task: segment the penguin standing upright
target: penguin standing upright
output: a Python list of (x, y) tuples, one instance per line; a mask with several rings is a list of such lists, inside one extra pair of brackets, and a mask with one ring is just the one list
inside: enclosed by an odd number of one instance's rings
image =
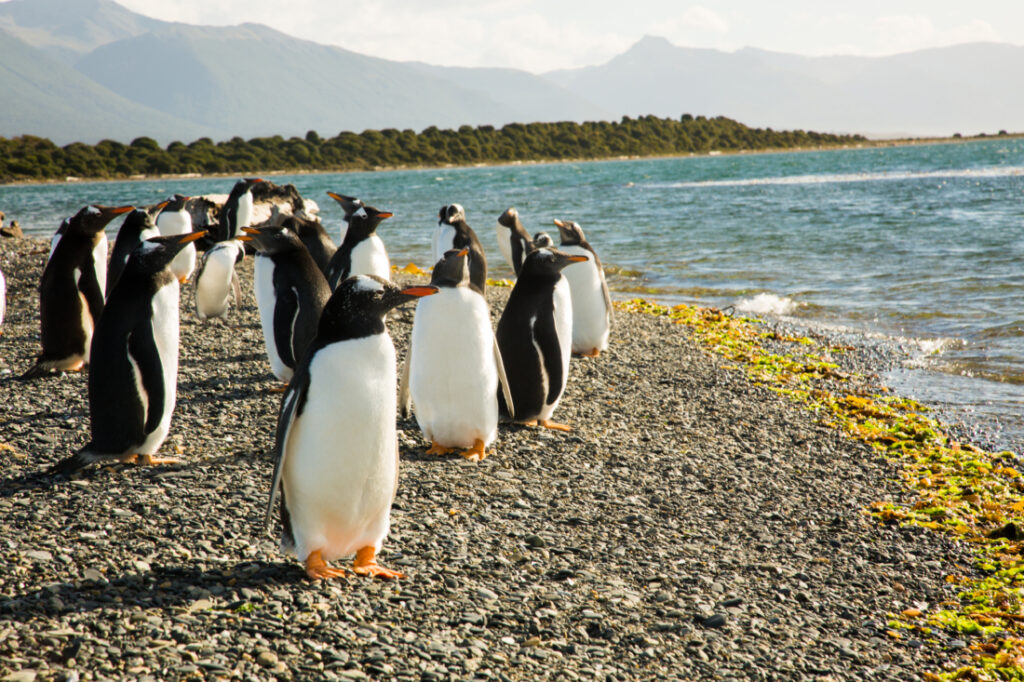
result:
[(572, 263), (585, 261), (587, 257), (567, 254), (553, 249), (540, 249), (527, 256), (498, 324), (496, 335), (508, 378), (517, 421), (531, 426), (537, 423), (551, 429), (569, 431), (570, 427), (550, 421), (550, 417), (557, 406), (567, 382), (572, 334), (572, 303), (568, 285), (561, 271)]
[(343, 281), (325, 306), (316, 336), (282, 400), (275, 440), (276, 463), (265, 520), (268, 529), (277, 492), (281, 491), (282, 550), (304, 561), (307, 575), (313, 580), (343, 576), (345, 571), (328, 566), (326, 562), (355, 553), (354, 573), (388, 579), (404, 576), (377, 564), (375, 558), (389, 530), (391, 506), (397, 489), (399, 461), (397, 443), (395, 350), (385, 324), (385, 313), (400, 304), (438, 291), (433, 286), (401, 289), (388, 281), (371, 276), (355, 276)]
[(88, 387), (92, 439), (80, 450), (51, 468), (50, 473), (67, 475), (95, 461), (114, 460), (151, 465), (175, 461), (154, 457), (168, 434), (176, 396), (179, 334), (179, 282), (168, 266), (172, 259), (185, 246), (206, 233), (199, 232), (185, 235), (155, 237), (139, 243), (133, 251), (107, 302), (107, 312), (100, 320), (93, 339)]
[(235, 265), (244, 258), (245, 250), (244, 244), (237, 239), (217, 243), (205, 252), (200, 262), (195, 279), (194, 298), (197, 316), (202, 320), (223, 316), (227, 312), (232, 295), (236, 306), (241, 304), (241, 292)]
[(62, 237), (66, 232), (71, 218), (65, 218), (61, 223), (51, 238), (51, 242), (47, 260), (51, 258), (56, 247)]
[(461, 204), (453, 204), (440, 207), (438, 216), (439, 221), (433, 235), (432, 245), (433, 261), (436, 262), (442, 259), (445, 253), (450, 250), (469, 249), (469, 260), (470, 280), (481, 292), (485, 292), (487, 275), (487, 264), (483, 249), (478, 237), (466, 221), (465, 212)]
[(363, 201), (354, 197), (343, 195), (328, 191), (327, 194), (339, 204), (343, 211), (343, 222), (340, 227), (340, 231), (339, 244), (344, 243), (349, 223), (351, 218), (358, 210), (364, 206)]
[[(191, 197), (175, 194), (157, 216), (156, 223), (161, 235), (168, 236), (187, 234), (193, 232), (193, 223), (191, 215), (187, 209), (187, 203)], [(178, 278), (180, 283), (184, 283), (195, 269), (197, 257), (196, 249), (194, 244), (189, 243), (177, 255), (171, 265), (171, 270)]]
[(254, 289), (259, 309), (268, 357), (274, 375), (282, 382), (288, 383), (316, 333), (318, 320), (331, 292), (326, 280), (307, 250), (293, 232), (279, 226), (265, 226), (259, 228), (245, 227), (246, 234), (240, 237), (240, 241), (252, 241), (257, 250), (254, 269)]
[(376, 233), (377, 226), (385, 219), (392, 217), (393, 213), (380, 211), (373, 207), (364, 205), (357, 209), (348, 220), (348, 229), (341, 245), (332, 257), (327, 270), (327, 280), (332, 290), (336, 289), (339, 283), (350, 276), (359, 274), (372, 275), (390, 280), (390, 262), (382, 240)]
[(555, 219), (554, 223), (559, 229), (561, 240), (560, 250), (571, 255), (585, 256), (588, 262), (568, 267), (563, 273), (570, 286), (573, 307), (572, 352), (589, 357), (597, 357), (601, 351), (607, 350), (613, 309), (609, 291), (599, 257), (586, 239), (581, 227), (575, 222)]
[(517, 277), (527, 253), (532, 250), (532, 240), (522, 224), (517, 211), (514, 207), (510, 207), (498, 218), (495, 229), (499, 248)]
[(498, 419), (497, 391), (500, 383), (507, 405), (513, 405), (501, 358), (492, 328), (489, 307), (482, 293), (469, 279), (468, 249), (450, 250), (433, 268), (431, 284), (439, 288), (439, 294), (418, 304), (414, 318), (409, 355), (404, 368), (400, 393), (400, 406), (406, 415), (411, 400), (416, 418), (425, 438), (432, 442), (427, 454), (446, 454), (454, 449), (462, 449), (461, 456), (478, 461), (486, 458), (486, 448), (496, 439)]
[(264, 181), (260, 178), (249, 178), (237, 181), (221, 210), (215, 241), (223, 241), (234, 239), (239, 236), (244, 228), (251, 225), (255, 209), (252, 188), (257, 184)]
[(116, 216), (132, 210), (132, 206), (113, 207), (89, 205), (83, 208), (69, 219), (46, 264), (40, 282), (40, 334), (42, 350), (34, 366), (20, 377), (27, 380), (50, 370), (79, 370), (89, 361), (90, 345), (94, 328), (103, 310), (106, 279), (107, 239), (103, 229)]
[(150, 209), (138, 208), (128, 213), (118, 231), (111, 254), (106, 277), (106, 290), (107, 296), (111, 292), (127, 261), (132, 251), (140, 242), (159, 235), (159, 231), (154, 222), (152, 216), (154, 212), (158, 213), (168, 202), (163, 202)]
[(300, 240), (310, 253), (319, 268), (326, 278), (330, 261), (338, 249), (320, 221), (299, 216), (290, 216), (281, 221), (282, 226), (296, 233)]

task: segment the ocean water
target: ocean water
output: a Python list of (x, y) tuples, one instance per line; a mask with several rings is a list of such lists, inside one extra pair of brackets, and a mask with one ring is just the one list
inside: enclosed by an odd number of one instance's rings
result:
[[(1024, 139), (997, 138), (962, 143), (789, 153), (356, 173), (267, 176), (280, 184), (291, 182), (320, 205), (322, 218), (336, 239), (342, 213), (325, 191), (356, 195), (396, 215), (379, 229), (395, 263), (429, 265), (430, 237), (441, 204), (460, 202), (485, 246), (494, 275), (510, 274), (495, 245), (494, 220), (507, 206), (516, 206), (529, 232), (547, 230), (558, 240), (552, 218), (576, 219), (613, 273), (610, 282), (618, 298), (641, 296), (665, 302), (693, 302), (795, 320), (801, 324), (860, 335), (866, 340), (897, 340), (908, 353), (907, 366), (884, 377), (896, 390), (941, 407), (950, 417), (981, 423), (997, 446), (1021, 451), (1024, 441)], [(153, 203), (172, 194), (228, 193), (234, 179), (212, 178), (0, 187), (0, 208), (32, 234), (49, 236), (63, 218), (87, 203)]]

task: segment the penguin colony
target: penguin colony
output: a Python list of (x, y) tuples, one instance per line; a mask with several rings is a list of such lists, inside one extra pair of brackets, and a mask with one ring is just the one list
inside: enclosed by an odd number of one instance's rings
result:
[[(241, 294), (235, 267), (250, 246), (255, 249), (254, 286), (270, 369), (285, 386), (275, 431), (274, 465), (265, 522), (269, 531), (278, 496), (282, 551), (299, 558), (311, 580), (340, 577), (346, 572), (327, 563), (352, 555), (354, 573), (386, 579), (403, 577), (375, 561), (387, 533), (398, 480), (397, 413), (414, 415), (432, 454), (457, 453), (475, 462), (485, 458), (498, 435), (499, 419), (568, 432), (571, 427), (551, 420), (568, 382), (570, 353), (594, 357), (608, 346), (612, 306), (599, 259), (577, 223), (555, 219), (562, 241), (559, 249), (545, 232), (531, 238), (513, 207), (500, 214), (495, 225), (501, 251), (518, 277), (495, 329), (485, 294), (488, 270), (484, 250), (460, 203), (442, 205), (431, 241), (434, 264), (430, 285), (401, 288), (390, 281), (391, 265), (377, 227), (392, 214), (345, 195), (328, 192), (344, 213), (340, 244), (336, 247), (316, 216), (303, 210), (286, 217), (275, 211), (270, 222), (253, 226), (253, 190), (264, 180), (246, 179), (237, 182), (211, 230), (194, 231), (189, 197), (177, 195), (152, 207), (87, 206), (63, 222), (55, 235), (40, 285), (41, 354), (21, 379), (33, 379), (53, 371), (89, 370), (90, 439), (81, 449), (49, 469), (51, 474), (68, 476), (95, 461), (150, 465), (174, 462), (156, 455), (170, 431), (177, 386), (180, 286), (191, 278), (196, 315), (201, 321), (224, 316)], [(399, 385), (395, 351), (385, 317), (393, 308), (419, 300)], [(105, 227), (125, 212), (107, 274)], [(207, 247), (196, 270), (196, 245)]]

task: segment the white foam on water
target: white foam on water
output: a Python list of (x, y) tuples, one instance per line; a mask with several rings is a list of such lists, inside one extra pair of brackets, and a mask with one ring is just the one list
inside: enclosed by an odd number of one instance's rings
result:
[(767, 293), (761, 293), (751, 298), (741, 299), (735, 306), (737, 310), (744, 312), (756, 314), (769, 314), (779, 316), (787, 315), (794, 311), (798, 306), (796, 302), (789, 298)]
[(820, 174), (723, 180), (713, 180), (670, 183), (668, 187), (681, 188), (755, 186), (756, 185), (785, 185), (830, 184), (868, 182), (941, 179), (954, 178), (990, 178), (1007, 177), (1024, 175), (1024, 166), (998, 166), (981, 168), (926, 171), (913, 172), (909, 171), (876, 172), (843, 174)]

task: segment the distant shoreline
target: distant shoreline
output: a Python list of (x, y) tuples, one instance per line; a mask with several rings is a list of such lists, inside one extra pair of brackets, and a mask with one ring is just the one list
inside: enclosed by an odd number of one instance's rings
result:
[(963, 137), (903, 138), (868, 140), (854, 144), (787, 147), (761, 149), (717, 150), (672, 154), (630, 155), (611, 156), (603, 158), (577, 158), (520, 160), (500, 162), (480, 162), (465, 164), (412, 164), (382, 165), (371, 168), (315, 169), (247, 169), (230, 172), (131, 175), (120, 177), (68, 177), (63, 180), (55, 179), (21, 181), (8, 183), (0, 182), (0, 187), (137, 182), (164, 180), (183, 180), (217, 178), (234, 178), (242, 176), (278, 177), (288, 175), (307, 175), (402, 171), (407, 170), (446, 170), (456, 168), (482, 168), (555, 164), (668, 159), (699, 157), (801, 153), (889, 147), (916, 146), (947, 144), (963, 144), (1000, 139), (1016, 139), (1024, 137), (1024, 132), (1001, 135), (987, 135), (983, 137)]

